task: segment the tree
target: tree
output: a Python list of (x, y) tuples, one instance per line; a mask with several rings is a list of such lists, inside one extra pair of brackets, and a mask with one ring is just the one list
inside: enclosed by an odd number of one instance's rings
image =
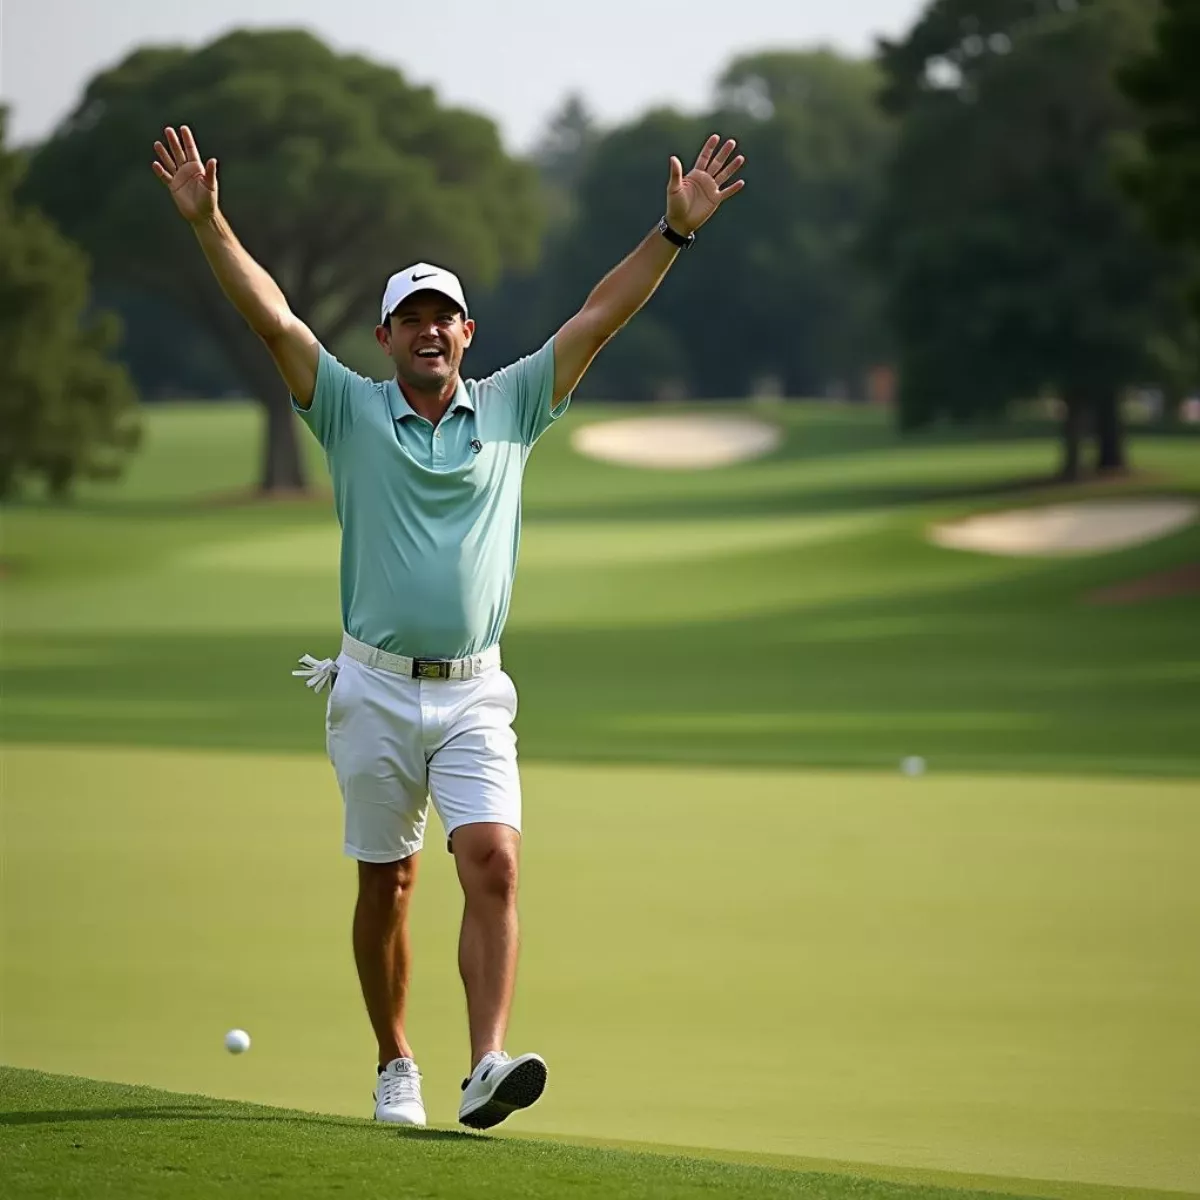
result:
[[(648, 207), (661, 201), (667, 178), (669, 155), (702, 142), (707, 131), (696, 118), (658, 109), (629, 125), (611, 131), (600, 140), (581, 176), (577, 189), (575, 218), (549, 249), (541, 303), (544, 311), (563, 319), (582, 304), (594, 284), (635, 246), (657, 220), (661, 211)], [(654, 399), (658, 386), (674, 386), (678, 380), (662, 380), (661, 364), (684, 363), (683, 346), (697, 344), (688, 331), (680, 338), (681, 276), (691, 275), (695, 262), (687, 262), (688, 271), (671, 271), (648, 306), (598, 357), (581, 385), (582, 394), (634, 400)], [(634, 348), (647, 342), (646, 333), (634, 334), (635, 326), (648, 326), (656, 336), (650, 356), (637, 355)], [(714, 228), (739, 222), (718, 222)]]
[[(1052, 388), (1065, 401), (1063, 476), (1073, 479), (1080, 470), (1081, 440), (1089, 429), (1096, 433), (1098, 469), (1119, 471), (1126, 463), (1118, 403), (1121, 391), (1153, 370), (1155, 339), (1182, 327), (1177, 271), (1150, 239), (1117, 183), (1114, 166), (1119, 147), (1136, 128), (1135, 116), (1113, 80), (1116, 68), (1147, 34), (1149, 16), (1141, 0), (1095, 0), (1080, 7), (1071, 2), (936, 0), (904, 46), (883, 47), (883, 62), (890, 75), (883, 99), (904, 116), (898, 151), (888, 171), (884, 202), (870, 241), (888, 289), (888, 308), (899, 347), (901, 423), (912, 428), (942, 417), (960, 420), (1003, 413), (1011, 402)], [(961, 70), (930, 69), (935, 62), (949, 62)]]
[[(1168, 242), (1200, 252), (1200, 69), (1200, 6), (1193, 0), (1163, 0), (1153, 48), (1121, 74), (1122, 86), (1145, 113), (1144, 156), (1126, 175), (1131, 189), (1152, 219), (1156, 229)], [(1200, 280), (1195, 281), (1192, 297), (1194, 308), (1200, 314)]]
[(949, 90), (968, 95), (975, 81), (994, 58), (1011, 53), (1014, 35), (1033, 21), (1060, 13), (1075, 12), (1080, 0), (931, 0), (903, 41), (879, 40), (879, 59), (885, 82), (879, 97), (886, 111), (903, 116), (930, 93)]
[(702, 139), (713, 128), (728, 128), (749, 160), (748, 184), (736, 218), (707, 227), (679, 270), (671, 273), (638, 322), (642, 333), (625, 332), (597, 361), (585, 384), (592, 393), (633, 399), (685, 391), (702, 397), (744, 394), (769, 377), (791, 394), (819, 392), (862, 376), (884, 348), (875, 285), (858, 260), (857, 248), (889, 141), (889, 127), (873, 101), (880, 82), (874, 66), (819, 50), (752, 55), (734, 61), (719, 80), (713, 113), (700, 117), (661, 109), (604, 135), (589, 156), (578, 185), (576, 221), (553, 248), (548, 269), (555, 306), (564, 312), (580, 302), (594, 282), (651, 228), (657, 214), (647, 208), (665, 183), (667, 156)]
[(109, 309), (119, 318), (123, 332), (119, 356), (131, 375), (143, 403), (164, 399), (185, 399), (203, 400), (244, 395), (243, 386), (225, 360), (220, 348), (188, 314), (164, 298), (113, 284), (94, 287), (94, 303)]
[[(722, 223), (723, 246), (713, 248), (714, 256), (737, 256), (731, 284), (713, 317), (726, 322), (749, 322), (758, 330), (784, 323), (766, 359), (754, 373), (776, 376), (791, 396), (860, 391), (868, 369), (889, 349), (881, 318), (879, 288), (861, 259), (860, 247), (892, 140), (891, 124), (882, 117), (875, 101), (881, 82), (876, 64), (820, 50), (763, 52), (734, 60), (718, 80), (718, 123), (732, 128), (736, 116), (740, 144), (752, 165), (752, 184), (741, 203), (737, 222)], [(739, 380), (743, 390), (754, 381), (744, 372)], [(720, 336), (720, 325), (712, 325), (712, 336)]]
[(27, 192), (92, 253), (101, 279), (165, 299), (205, 329), (266, 413), (267, 434), (260, 473), (263, 489), (302, 487), (305, 482), (288, 398), (267, 353), (221, 294), (191, 236), (150, 172), (151, 144), (166, 123), (186, 120), (222, 166), (222, 206), (247, 248), (279, 282), (293, 308), (327, 346), (362, 322), (376, 323), (378, 298), (388, 274), (410, 260), (426, 259), (455, 265), (469, 287), (494, 279), (506, 264), (527, 261), (536, 250), (539, 217), (535, 172), (505, 155), (492, 121), (476, 114), (440, 107), (431, 89), (411, 86), (397, 72), (354, 55), (340, 55), (301, 31), (236, 31), (196, 50), (173, 47), (143, 48), (92, 80), (76, 108), (34, 157)]
[(573, 212), (573, 200), (584, 169), (601, 136), (593, 115), (580, 95), (571, 92), (548, 121), (545, 129), (534, 148), (531, 156), (550, 199), (552, 217), (551, 224), (555, 226), (565, 222)]
[(545, 220), (535, 260), (507, 271), (489, 287), (474, 291), (470, 302), (478, 328), (470, 352), (471, 370), (482, 374), (498, 368), (535, 348), (568, 314), (554, 308), (545, 284), (544, 263), (556, 260), (561, 240), (573, 236), (579, 179), (601, 135), (591, 113), (580, 95), (571, 93), (549, 118), (529, 157), (537, 171)]
[(85, 255), (63, 237), (40, 213), (14, 203), (14, 191), (24, 169), (24, 161), (4, 147), (8, 111), (0, 106), (0, 428), (0, 498), (10, 498), (27, 478), (42, 479), (52, 496), (63, 497), (77, 478), (110, 478), (118, 475), (126, 457), (137, 444), (139, 431), (136, 395), (125, 370), (108, 357), (119, 333), (112, 315), (98, 311), (84, 316), (89, 302), (88, 265)]

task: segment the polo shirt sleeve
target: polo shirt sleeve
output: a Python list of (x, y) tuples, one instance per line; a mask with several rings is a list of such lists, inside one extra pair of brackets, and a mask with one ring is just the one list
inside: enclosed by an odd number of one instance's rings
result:
[(322, 346), (320, 346), (316, 381), (312, 403), (306, 410), (291, 396), (293, 409), (310, 429), (324, 448), (328, 450), (344, 437), (353, 422), (356, 413), (355, 394), (365, 381), (339, 361)]
[(516, 415), (522, 440), (526, 446), (532, 447), (551, 424), (564, 414), (570, 404), (570, 396), (564, 397), (552, 411), (551, 404), (553, 393), (555, 366), (553, 337), (537, 352), (522, 358), (502, 372), (506, 386), (512, 390)]

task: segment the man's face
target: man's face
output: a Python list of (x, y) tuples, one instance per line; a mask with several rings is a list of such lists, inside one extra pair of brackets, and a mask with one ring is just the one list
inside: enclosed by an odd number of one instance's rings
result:
[(376, 331), (377, 340), (394, 363), (399, 379), (419, 391), (438, 391), (457, 377), (464, 351), (473, 338), (474, 322), (465, 318), (453, 301), (437, 292), (421, 291), (406, 298), (391, 314), (388, 324), (379, 326)]

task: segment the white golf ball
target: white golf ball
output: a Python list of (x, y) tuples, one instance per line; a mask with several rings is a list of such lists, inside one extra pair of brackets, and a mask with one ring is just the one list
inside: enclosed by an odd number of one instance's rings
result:
[(904, 774), (911, 777), (923, 774), (926, 768), (926, 764), (924, 758), (917, 756), (908, 756), (901, 761), (901, 769)]
[(251, 1042), (250, 1036), (242, 1029), (233, 1029), (225, 1035), (224, 1043), (227, 1050), (232, 1054), (241, 1054), (249, 1049)]

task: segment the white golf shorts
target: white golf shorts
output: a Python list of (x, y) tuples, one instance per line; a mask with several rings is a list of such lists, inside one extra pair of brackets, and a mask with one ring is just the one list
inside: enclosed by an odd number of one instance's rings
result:
[(466, 680), (414, 679), (360, 663), (342, 653), (326, 710), (326, 744), (345, 804), (344, 851), (349, 857), (368, 863), (388, 863), (407, 857), (422, 849), (430, 797), (450, 840), (458, 826), (491, 821), (521, 829), (521, 795), (513, 724), (518, 700), (512, 679), (498, 666)]

